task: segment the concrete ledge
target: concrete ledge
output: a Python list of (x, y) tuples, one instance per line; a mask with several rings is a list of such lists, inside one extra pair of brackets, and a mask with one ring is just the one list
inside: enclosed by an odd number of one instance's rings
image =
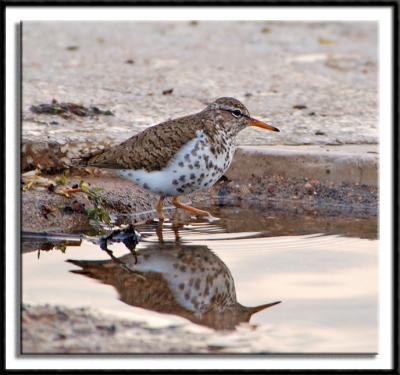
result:
[[(325, 182), (356, 184), (363, 184), (376, 187), (378, 183), (378, 167), (379, 159), (376, 145), (345, 145), (337, 146), (315, 145), (293, 146), (242, 146), (238, 147), (233, 161), (226, 175), (229, 179), (234, 180), (248, 179), (254, 177), (280, 176), (287, 178), (302, 177), (319, 180)], [(22, 167), (23, 171), (34, 169), (39, 164), (44, 171), (55, 171), (64, 169), (74, 164), (72, 159), (67, 154), (73, 153), (77, 161), (83, 153), (76, 150), (73, 144), (60, 145), (56, 143), (36, 142), (28, 142), (22, 145), (21, 153)]]
[(322, 182), (328, 182), (371, 185), (369, 186), (378, 186), (378, 155), (376, 151), (376, 145), (353, 145), (349, 146), (312, 146), (292, 147), (278, 146), (263, 147), (243, 146), (238, 148), (233, 161), (226, 175), (229, 179), (236, 180), (267, 176), (281, 176), (286, 178), (301, 177), (320, 180)]

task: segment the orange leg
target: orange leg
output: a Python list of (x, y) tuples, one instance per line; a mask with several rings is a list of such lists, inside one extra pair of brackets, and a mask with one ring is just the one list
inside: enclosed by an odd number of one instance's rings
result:
[(159, 222), (156, 228), (156, 232), (158, 239), (160, 243), (164, 243), (163, 234), (163, 227), (164, 219), (160, 217)]
[(159, 218), (160, 219), (164, 219), (164, 214), (163, 210), (164, 204), (164, 197), (160, 197), (156, 205), (156, 210), (158, 214)]
[(173, 197), (172, 202), (176, 208), (181, 208), (192, 213), (196, 215), (205, 216), (210, 216), (211, 218), (211, 214), (209, 212), (192, 207), (188, 205), (184, 204), (179, 201), (178, 197)]

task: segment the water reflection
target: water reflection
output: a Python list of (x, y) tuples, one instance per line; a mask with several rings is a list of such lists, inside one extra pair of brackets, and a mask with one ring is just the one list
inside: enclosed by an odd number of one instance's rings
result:
[[(258, 210), (248, 211), (232, 209), (229, 213), (225, 208), (213, 213), (222, 219), (215, 223), (189, 222), (183, 226), (175, 222), (165, 222), (161, 239), (157, 232), (157, 223), (149, 222), (135, 225), (141, 237), (137, 250), (138, 264), (126, 247), (134, 249), (137, 237), (134, 231), (116, 231), (106, 237), (108, 244), (83, 234), (23, 233), (22, 280), (23, 302), (31, 304), (47, 304), (77, 308), (85, 306), (131, 317), (152, 327), (165, 326), (172, 330), (174, 325), (183, 323), (181, 317), (198, 324), (219, 329), (233, 330), (241, 321), (251, 323), (228, 333), (213, 332), (213, 345), (231, 346), (232, 342), (238, 342), (238, 351), (250, 352), (369, 353), (377, 351), (377, 262), (376, 219), (360, 220), (341, 218), (324, 219), (317, 216), (309, 216), (289, 218), (276, 212), (260, 214)], [(254, 315), (257, 310), (261, 310), (267, 306), (252, 309), (242, 306), (238, 301), (249, 305), (283, 299), (284, 304)], [(112, 252), (122, 264), (118, 264), (109, 259), (102, 247)], [(206, 286), (201, 280), (213, 285), (206, 294)], [(40, 259), (31, 251), (41, 249)], [(69, 257), (77, 267), (65, 262)], [(196, 270), (190, 278), (191, 266)], [(252, 324), (258, 324), (257, 330), (252, 329)]]
[[(206, 246), (200, 245), (189, 245), (178, 243), (169, 243), (152, 244), (136, 253), (136, 259), (130, 254), (118, 258), (105, 261), (68, 260), (82, 269), (70, 271), (96, 279), (106, 284), (111, 285), (118, 291), (120, 299), (127, 304), (163, 313), (179, 315), (195, 323), (207, 326), (219, 330), (233, 330), (240, 322), (248, 322), (253, 314), (275, 305), (280, 302), (268, 303), (253, 307), (247, 307), (242, 305), (237, 301), (234, 281), (230, 271), (221, 259)], [(125, 267), (121, 269), (121, 262)]]
[(23, 232), (22, 235), (22, 253), (37, 251), (38, 257), (39, 259), (40, 255), (40, 251), (60, 250), (64, 252), (67, 247), (77, 246), (81, 246), (82, 242), (82, 238), (80, 236), (64, 234), (60, 235), (54, 235), (47, 233)]

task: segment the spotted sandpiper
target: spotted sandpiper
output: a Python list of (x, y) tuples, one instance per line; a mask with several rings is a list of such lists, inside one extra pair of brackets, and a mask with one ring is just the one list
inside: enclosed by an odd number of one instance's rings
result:
[(163, 206), (165, 197), (172, 197), (172, 203), (178, 208), (184, 209), (196, 215), (205, 215), (212, 216), (207, 212), (179, 202), (179, 196), (191, 193), (211, 186), (216, 183), (228, 168), (233, 158), (235, 149), (235, 138), (239, 132), (249, 126), (254, 126), (273, 131), (280, 132), (277, 128), (251, 117), (248, 110), (239, 100), (228, 97), (222, 97), (209, 104), (205, 109), (198, 113), (167, 121), (151, 127), (119, 144), (92, 157), (88, 161), (88, 165), (103, 168), (110, 168), (118, 170), (119, 175), (160, 196), (156, 209), (160, 219), (164, 219)]

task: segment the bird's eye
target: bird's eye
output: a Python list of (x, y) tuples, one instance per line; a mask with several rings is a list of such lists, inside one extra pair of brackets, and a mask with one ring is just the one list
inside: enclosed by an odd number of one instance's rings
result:
[(232, 111), (233, 116), (236, 117), (240, 117), (242, 114), (242, 112), (238, 109), (236, 109)]

